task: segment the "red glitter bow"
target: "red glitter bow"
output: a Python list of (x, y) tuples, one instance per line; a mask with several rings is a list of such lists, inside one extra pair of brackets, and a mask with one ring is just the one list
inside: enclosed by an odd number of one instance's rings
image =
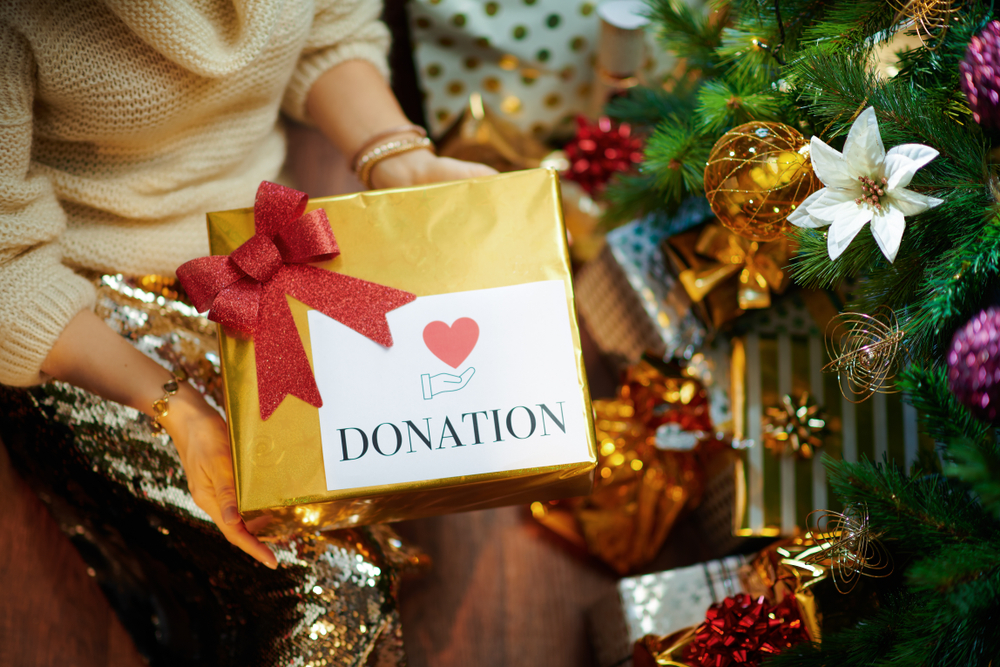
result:
[(177, 276), (195, 306), (202, 312), (209, 310), (209, 319), (254, 337), (254, 343), (261, 418), (267, 420), (288, 393), (318, 408), (323, 403), (285, 296), (290, 295), (378, 343), (390, 348), (393, 340), (384, 314), (417, 298), (411, 293), (314, 267), (307, 263), (334, 259), (340, 252), (324, 209), (304, 213), (309, 197), (304, 193), (269, 182), (260, 183), (254, 207), (255, 235), (227, 256), (210, 256), (191, 260), (178, 268)]
[(570, 169), (565, 173), (566, 177), (577, 182), (591, 195), (599, 194), (613, 175), (620, 172), (626, 172), (642, 161), (643, 142), (633, 134), (629, 123), (614, 124), (608, 117), (601, 117), (596, 124), (590, 124), (582, 115), (576, 118), (577, 128), (576, 137), (563, 149), (570, 162)]
[(711, 606), (706, 615), (706, 620), (696, 629), (694, 640), (688, 645), (681, 658), (684, 662), (701, 667), (757, 667), (766, 655), (778, 653), (796, 644), (809, 639), (792, 596), (775, 605), (768, 604), (763, 596), (755, 599), (743, 592)]

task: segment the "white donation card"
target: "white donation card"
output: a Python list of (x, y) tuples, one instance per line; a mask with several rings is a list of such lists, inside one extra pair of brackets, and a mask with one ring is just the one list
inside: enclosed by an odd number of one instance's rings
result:
[(332, 491), (467, 476), (588, 461), (587, 416), (577, 370), (564, 282), (556, 280), (422, 297), (387, 314), (394, 344), (387, 349), (317, 311), (308, 312), (314, 369), (324, 405), (318, 410), (327, 488)]

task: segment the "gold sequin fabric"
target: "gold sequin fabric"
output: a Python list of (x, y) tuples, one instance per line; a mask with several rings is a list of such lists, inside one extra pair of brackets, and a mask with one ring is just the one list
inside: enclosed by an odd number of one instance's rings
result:
[[(424, 557), (403, 543), (387, 526), (295, 535), (270, 542), (280, 564), (276, 571), (269, 570), (230, 545), (191, 498), (180, 461), (168, 435), (154, 435), (147, 416), (64, 383), (53, 382), (27, 390), (0, 387), (0, 435), (18, 472), (34, 487), (81, 554), (141, 652), (151, 665), (303, 667), (406, 664), (394, 590), (401, 574), (424, 565)], [(213, 325), (175, 297), (168, 284), (130, 281), (116, 275), (100, 278), (97, 313), (122, 336), (170, 370), (183, 369), (214, 406), (221, 405), (221, 386)]]

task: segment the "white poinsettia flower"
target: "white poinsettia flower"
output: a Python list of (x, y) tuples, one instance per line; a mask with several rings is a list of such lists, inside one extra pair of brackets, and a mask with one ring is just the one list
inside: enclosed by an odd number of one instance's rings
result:
[(814, 135), (811, 140), (810, 151), (814, 171), (825, 187), (812, 194), (787, 218), (789, 222), (800, 227), (816, 228), (828, 226), (828, 250), (831, 261), (840, 256), (863, 227), (870, 222), (875, 240), (889, 261), (893, 262), (897, 254), (905, 227), (905, 216), (917, 214), (941, 204), (943, 200), (923, 195), (906, 188), (916, 171), (938, 155), (938, 151), (921, 144), (903, 144), (885, 152), (873, 106), (861, 113), (850, 129), (842, 155)]

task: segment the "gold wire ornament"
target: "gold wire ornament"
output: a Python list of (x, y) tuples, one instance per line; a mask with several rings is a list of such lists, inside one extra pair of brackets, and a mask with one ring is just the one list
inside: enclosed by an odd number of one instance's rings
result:
[(842, 395), (853, 403), (861, 403), (875, 393), (890, 394), (899, 391), (892, 382), (907, 352), (903, 342), (906, 333), (900, 329), (895, 313), (888, 307), (880, 306), (872, 316), (854, 312), (841, 313), (832, 319), (827, 329), (826, 344), (828, 355), (832, 360), (823, 368), (823, 372), (837, 372)]
[(805, 199), (822, 185), (813, 170), (809, 155), (809, 142), (793, 127), (773, 122), (750, 122), (736, 127), (724, 134), (712, 148), (704, 174), (705, 193), (714, 213), (722, 224), (736, 234), (752, 241), (765, 242), (780, 238), (791, 228), (785, 220)]
[(883, 578), (892, 575), (893, 563), (889, 553), (878, 539), (883, 533), (872, 530), (867, 504), (857, 503), (846, 506), (843, 514), (827, 510), (818, 510), (810, 513), (807, 518), (808, 525), (815, 516), (816, 529), (807, 532), (805, 538), (815, 541), (816, 546), (803, 553), (799, 558), (803, 563), (816, 564), (829, 560), (831, 573), (837, 590), (843, 594), (851, 592), (860, 577)]
[[(899, 10), (893, 22), (905, 21), (913, 24), (913, 28), (924, 47), (930, 50), (935, 50), (944, 38), (954, 14), (958, 11), (960, 3), (953, 0), (908, 0), (904, 2), (899, 0), (891, 0), (892, 6)], [(935, 42), (932, 47), (928, 42)]]

